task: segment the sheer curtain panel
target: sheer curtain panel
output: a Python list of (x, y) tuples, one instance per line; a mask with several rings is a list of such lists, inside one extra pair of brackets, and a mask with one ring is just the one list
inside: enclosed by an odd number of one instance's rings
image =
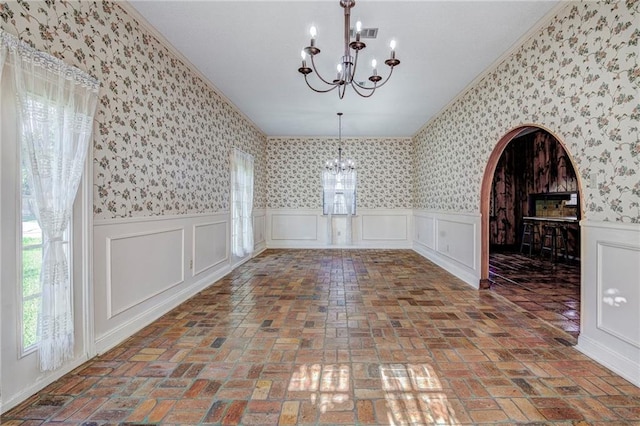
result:
[(346, 213), (346, 244), (348, 245), (352, 244), (352, 220), (354, 213), (354, 201), (357, 178), (356, 170), (351, 172), (343, 175), (343, 182), (345, 203)]
[(1, 46), (7, 55), (5, 66), (12, 67), (18, 103), (18, 128), (22, 155), (26, 165), (27, 177), (35, 195), (35, 216), (43, 232), (43, 256), (40, 280), (42, 292), (42, 303), (38, 320), (40, 369), (44, 371), (57, 369), (73, 356), (74, 338), (72, 291), (64, 239), (84, 167), (91, 137), (99, 87), (97, 80), (79, 69), (75, 68), (48, 54), (35, 50), (8, 33), (0, 32)]
[(252, 218), (254, 173), (254, 158), (249, 154), (234, 148), (231, 155), (231, 204), (232, 226), (232, 252), (235, 256), (242, 257), (253, 252), (254, 248)]
[(327, 215), (327, 245), (333, 245), (333, 220), (332, 216), (334, 212), (337, 180), (337, 175), (325, 170), (322, 173), (323, 195), (323, 214)]

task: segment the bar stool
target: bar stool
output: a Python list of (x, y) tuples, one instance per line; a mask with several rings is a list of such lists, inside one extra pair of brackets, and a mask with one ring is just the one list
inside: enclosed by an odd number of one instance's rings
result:
[(535, 235), (538, 229), (532, 223), (524, 221), (523, 226), (523, 231), (521, 241), (520, 252), (523, 253), (526, 245), (529, 255), (531, 256), (534, 248), (535, 242)]
[(540, 257), (544, 259), (545, 253), (549, 253), (549, 260), (556, 262), (557, 260), (560, 249), (565, 263), (568, 259), (568, 253), (567, 234), (568, 234), (566, 226), (548, 225), (543, 225), (543, 231), (542, 240), (540, 253)]
[(568, 255), (568, 229), (566, 225), (561, 225), (556, 228), (559, 233), (557, 243), (560, 242), (560, 247), (556, 246), (556, 256), (558, 253), (558, 249), (562, 250), (562, 255), (564, 263), (568, 263), (569, 258)]

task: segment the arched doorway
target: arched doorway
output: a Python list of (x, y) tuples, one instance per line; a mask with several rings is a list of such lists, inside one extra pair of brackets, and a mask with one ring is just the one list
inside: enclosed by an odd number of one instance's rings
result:
[[(554, 272), (569, 278), (575, 285), (574, 290), (579, 301), (580, 272), (576, 262), (579, 258), (580, 230), (578, 224), (583, 212), (581, 182), (571, 155), (560, 138), (548, 129), (538, 125), (524, 125), (511, 130), (499, 140), (489, 158), (483, 178), (481, 190), (481, 289), (490, 289), (492, 282), (496, 288), (496, 264), (506, 260), (515, 275), (527, 276), (534, 281), (537, 272), (540, 282), (551, 282)], [(542, 233), (552, 230), (572, 234), (570, 245), (574, 245), (572, 255), (562, 257), (562, 262), (556, 263), (557, 258), (549, 255), (546, 263), (541, 260), (540, 251), (544, 237)], [(511, 204), (505, 201), (502, 193), (494, 188), (504, 175), (505, 164), (517, 164), (511, 179), (520, 183), (507, 182), (517, 189)], [(523, 223), (528, 223), (537, 231), (536, 242), (531, 250), (522, 250), (522, 239), (532, 239), (522, 234)], [(513, 287), (526, 293), (513, 292), (515, 299), (534, 294), (535, 286), (526, 287), (526, 278), (523, 284), (507, 278), (510, 282), (521, 287)], [(553, 169), (560, 163), (570, 172), (572, 181), (564, 184)], [(498, 238), (509, 250), (513, 257), (507, 257), (505, 253), (497, 255), (495, 249)], [(540, 317), (554, 318), (552, 312), (540, 312)], [(574, 324), (567, 324), (566, 332), (579, 325), (579, 318)], [(500, 202), (496, 202), (496, 192), (501, 194)], [(541, 308), (529, 302), (532, 310)], [(527, 310), (527, 304), (524, 300), (521, 306)], [(565, 201), (562, 197), (570, 197), (573, 201)], [(550, 250), (544, 250), (542, 254), (550, 254)], [(492, 264), (490, 271), (490, 255)], [(551, 306), (550, 302), (543, 305)]]

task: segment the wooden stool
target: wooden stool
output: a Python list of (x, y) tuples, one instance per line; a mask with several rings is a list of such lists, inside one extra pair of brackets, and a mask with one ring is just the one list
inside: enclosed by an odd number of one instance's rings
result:
[(523, 230), (521, 242), (520, 251), (522, 253), (524, 252), (525, 246), (528, 248), (528, 253), (531, 257), (533, 251), (533, 247), (535, 244), (535, 233), (536, 229), (534, 225), (528, 222), (523, 222)]
[(567, 234), (568, 234), (566, 226), (548, 225), (544, 225), (543, 228), (542, 243), (540, 253), (540, 257), (544, 259), (545, 253), (549, 253), (549, 260), (556, 262), (558, 258), (559, 251), (562, 251), (562, 255), (565, 262), (568, 261), (568, 239)]

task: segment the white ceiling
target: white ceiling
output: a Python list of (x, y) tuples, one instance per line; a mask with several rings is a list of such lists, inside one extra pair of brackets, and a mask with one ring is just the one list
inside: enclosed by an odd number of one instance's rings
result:
[(317, 45), (322, 51), (315, 61), (326, 70), (326, 79), (333, 78), (338, 60), (342, 54), (343, 12), (338, 1), (171, 1), (138, 0), (128, 2), (177, 49), (190, 61), (234, 104), (268, 136), (329, 136), (337, 134), (337, 111), (343, 112), (343, 136), (412, 136), (481, 73), (505, 53), (558, 5), (559, 1), (376, 1), (358, 0), (352, 11), (352, 27), (359, 18), (365, 27), (379, 27), (378, 39), (367, 41), (367, 48), (361, 52), (363, 80), (369, 76), (371, 59), (375, 54), (380, 75), (386, 75), (388, 67), (382, 63), (389, 55), (389, 41), (394, 37), (397, 42), (396, 55), (401, 62), (388, 83), (368, 99), (360, 98), (350, 89), (341, 101), (336, 92), (320, 94), (311, 91), (297, 70), (300, 65), (300, 50), (309, 43), (308, 31), (312, 24), (318, 28)]

